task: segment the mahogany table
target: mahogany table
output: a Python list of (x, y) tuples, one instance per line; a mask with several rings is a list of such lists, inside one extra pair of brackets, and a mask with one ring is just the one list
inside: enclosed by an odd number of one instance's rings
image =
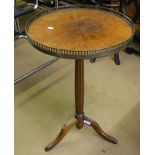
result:
[(131, 41), (132, 41), (134, 33), (133, 23), (128, 17), (120, 13), (110, 9), (96, 6), (78, 5), (80, 6), (67, 6), (56, 8), (51, 11), (45, 11), (38, 14), (32, 17), (27, 21), (26, 26), (26, 32), (30, 43), (41, 52), (54, 56), (71, 59), (75, 59), (75, 104), (76, 114), (68, 123), (64, 125), (56, 139), (52, 143), (48, 144), (45, 150), (48, 151), (51, 149), (61, 141), (71, 127), (75, 126), (80, 130), (84, 124), (92, 127), (101, 137), (110, 142), (116, 144), (117, 140), (104, 132), (101, 128), (98, 123), (91, 119), (85, 116), (83, 108), (84, 104), (84, 59), (97, 58), (110, 55), (115, 53), (128, 46)]

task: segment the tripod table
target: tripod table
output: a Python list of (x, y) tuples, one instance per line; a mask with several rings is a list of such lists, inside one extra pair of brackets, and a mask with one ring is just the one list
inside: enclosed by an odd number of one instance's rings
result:
[(115, 11), (110, 9), (97, 6), (80, 5), (76, 6), (65, 6), (42, 12), (30, 18), (27, 22), (25, 27), (29, 42), (36, 48), (40, 51), (44, 53), (62, 58), (75, 59), (75, 107), (76, 111), (75, 115), (69, 122), (64, 125), (56, 139), (51, 143), (46, 146), (45, 150), (48, 151), (51, 149), (61, 141), (71, 127), (75, 126), (80, 130), (84, 124), (92, 127), (101, 137), (110, 142), (116, 144), (117, 140), (104, 132), (101, 128), (98, 123), (91, 119), (86, 116), (83, 109), (84, 103), (84, 59), (89, 59), (102, 57), (114, 54), (126, 47), (130, 44), (133, 38), (134, 33), (134, 29), (132, 21), (126, 16), (121, 13)]

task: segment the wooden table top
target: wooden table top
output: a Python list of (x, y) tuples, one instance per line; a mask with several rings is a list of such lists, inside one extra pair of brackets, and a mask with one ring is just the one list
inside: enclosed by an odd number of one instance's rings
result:
[[(77, 59), (82, 53), (85, 55), (90, 55), (94, 50), (96, 54), (101, 53), (104, 49), (108, 49), (112, 47), (116, 47), (131, 39), (133, 35), (133, 30), (132, 23), (120, 15), (105, 9), (102, 10), (94, 8), (93, 9), (88, 7), (84, 8), (76, 7), (78, 8), (72, 8), (66, 9), (56, 10), (50, 13), (49, 12), (41, 15), (41, 16), (29, 24), (27, 34), (31, 39), (41, 45), (45, 46), (44, 53), (49, 52), (48, 47), (53, 49), (59, 54), (64, 51), (68, 51), (68, 56), (61, 55), (61, 57), (68, 57), (76, 55)], [(52, 52), (47, 54), (53, 55)]]

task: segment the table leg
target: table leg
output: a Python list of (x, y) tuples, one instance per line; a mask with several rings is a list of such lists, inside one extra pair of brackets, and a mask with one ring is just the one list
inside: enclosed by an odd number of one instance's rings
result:
[(117, 144), (118, 143), (117, 139), (114, 138), (104, 132), (101, 128), (98, 123), (91, 119), (87, 117), (85, 117), (84, 120), (84, 124), (85, 124), (92, 127), (102, 138), (112, 143)]
[(77, 124), (77, 120), (74, 118), (72, 119), (65, 124), (61, 130), (59, 134), (55, 140), (47, 145), (45, 148), (45, 151), (49, 151), (50, 150), (55, 146), (62, 140), (69, 130), (70, 129), (75, 125)]
[(101, 128), (98, 123), (90, 119), (84, 115), (84, 110), (83, 112), (84, 106), (84, 60), (75, 60), (75, 105), (76, 113), (74, 118), (66, 124), (64, 126), (61, 130), (61, 131), (57, 137), (52, 143), (48, 144), (46, 148), (45, 147), (45, 151), (48, 151), (58, 144), (64, 137), (67, 133), (69, 129), (73, 127), (74, 125), (79, 129), (81, 129), (82, 128), (84, 124), (91, 126), (101, 137), (110, 142), (116, 144), (117, 142), (118, 141), (114, 138), (105, 133)]
[(120, 65), (120, 62), (119, 53), (115, 53), (114, 56), (114, 60), (116, 65)]

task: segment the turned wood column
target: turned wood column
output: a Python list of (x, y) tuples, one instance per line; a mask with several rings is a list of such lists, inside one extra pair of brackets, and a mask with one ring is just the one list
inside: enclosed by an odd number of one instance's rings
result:
[(83, 110), (84, 104), (84, 60), (75, 60), (75, 103), (76, 113), (75, 117), (77, 118), (77, 122), (76, 126), (79, 130), (80, 129), (83, 127), (84, 121), (84, 114)]

